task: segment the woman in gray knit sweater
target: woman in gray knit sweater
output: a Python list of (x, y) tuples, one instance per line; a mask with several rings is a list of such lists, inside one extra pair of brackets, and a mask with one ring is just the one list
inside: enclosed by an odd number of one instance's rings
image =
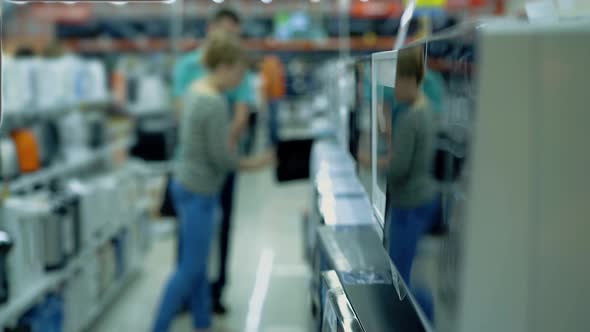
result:
[(238, 39), (223, 33), (216, 33), (208, 39), (202, 59), (204, 65), (208, 71), (207, 75), (202, 79), (193, 83), (185, 97), (181, 119), (179, 153), (174, 169), (174, 178), (171, 184), (172, 198), (180, 221), (182, 245), (178, 267), (166, 284), (153, 330), (157, 332), (167, 331), (174, 317), (180, 310), (183, 303), (189, 302), (195, 331), (209, 331), (212, 323), (209, 285), (207, 277), (207, 265), (214, 224), (214, 213), (224, 179), (229, 172), (236, 169), (249, 170), (261, 168), (274, 162), (273, 155), (270, 151), (254, 157), (240, 159), (236, 150), (231, 148), (229, 131), (230, 117), (227, 103), (223, 95), (225, 91), (232, 89), (240, 83), (246, 69), (245, 52)]

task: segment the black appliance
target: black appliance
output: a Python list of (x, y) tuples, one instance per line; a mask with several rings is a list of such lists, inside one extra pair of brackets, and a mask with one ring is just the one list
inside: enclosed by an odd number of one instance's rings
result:
[(6, 260), (9, 253), (13, 245), (13, 241), (11, 237), (7, 232), (0, 230), (0, 304), (8, 302), (9, 298), (9, 292), (8, 277), (7, 264)]

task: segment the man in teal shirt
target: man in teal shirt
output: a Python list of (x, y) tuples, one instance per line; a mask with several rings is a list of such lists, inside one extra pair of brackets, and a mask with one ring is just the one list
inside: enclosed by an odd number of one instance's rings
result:
[[(206, 69), (201, 63), (202, 50), (199, 49), (184, 55), (178, 59), (174, 67), (173, 80), (173, 95), (177, 101), (177, 107), (180, 111), (182, 99), (188, 88), (194, 81), (204, 76)], [(235, 90), (225, 93), (233, 113), (233, 117), (231, 135), (232, 143), (237, 145), (240, 137), (247, 125), (249, 114), (248, 106), (254, 104), (255, 100), (255, 94), (251, 83), (246, 74), (244, 80)], [(240, 19), (236, 12), (227, 8), (223, 8), (215, 13), (208, 25), (208, 33), (214, 31), (220, 30), (229, 33), (239, 35), (240, 31)]]
[[(220, 232), (220, 258), (218, 275), (218, 280), (212, 282), (211, 289), (213, 312), (217, 314), (226, 314), (226, 308), (221, 302), (222, 293), (227, 279), (227, 264), (229, 248), (230, 230), (233, 206), (233, 196), (235, 180), (235, 174), (230, 174), (226, 180), (221, 193), (220, 202), (222, 213)], [(255, 103), (255, 93), (252, 82), (248, 79), (249, 75), (245, 75), (241, 84), (234, 90), (226, 94), (230, 110), (233, 114), (230, 135), (230, 143), (238, 149), (241, 136), (248, 124), (249, 116), (249, 106)], [(182, 111), (182, 99), (192, 83), (205, 75), (206, 68), (201, 64), (202, 50), (196, 50), (180, 57), (175, 64), (173, 76), (173, 95), (176, 100), (177, 110)], [(215, 31), (222, 31), (236, 35), (240, 35), (240, 18), (234, 10), (227, 8), (222, 8), (213, 15), (208, 25), (208, 33)], [(179, 249), (182, 244), (179, 235), (178, 240)]]

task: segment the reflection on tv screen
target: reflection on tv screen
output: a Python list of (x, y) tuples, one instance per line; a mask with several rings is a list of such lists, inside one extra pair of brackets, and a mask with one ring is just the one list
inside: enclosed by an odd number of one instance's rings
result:
[(465, 34), (446, 39), (420, 43), (400, 50), (397, 54), (393, 87), (385, 84), (376, 86), (377, 106), (377, 187), (386, 197), (384, 242), (392, 262), (412, 301), (420, 308), (427, 325), (438, 331), (454, 331), (454, 319), (457, 307), (459, 276), (458, 272), (462, 253), (459, 241), (464, 220), (464, 207), (468, 177), (469, 151), (472, 125), (475, 108), (475, 79), (476, 55), (473, 45), (468, 42)]

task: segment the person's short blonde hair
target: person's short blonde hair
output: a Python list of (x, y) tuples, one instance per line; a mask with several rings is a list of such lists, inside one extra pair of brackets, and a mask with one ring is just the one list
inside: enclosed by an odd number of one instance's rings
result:
[(241, 42), (237, 37), (227, 33), (219, 31), (215, 31), (210, 34), (205, 42), (202, 60), (203, 65), (212, 71), (221, 65), (232, 65), (241, 62), (246, 63), (248, 59), (246, 51)]
[(415, 78), (417, 83), (420, 84), (422, 83), (425, 73), (424, 52), (422, 47), (417, 48), (403, 49), (399, 51), (397, 63), (397, 75), (401, 77), (411, 77)]

